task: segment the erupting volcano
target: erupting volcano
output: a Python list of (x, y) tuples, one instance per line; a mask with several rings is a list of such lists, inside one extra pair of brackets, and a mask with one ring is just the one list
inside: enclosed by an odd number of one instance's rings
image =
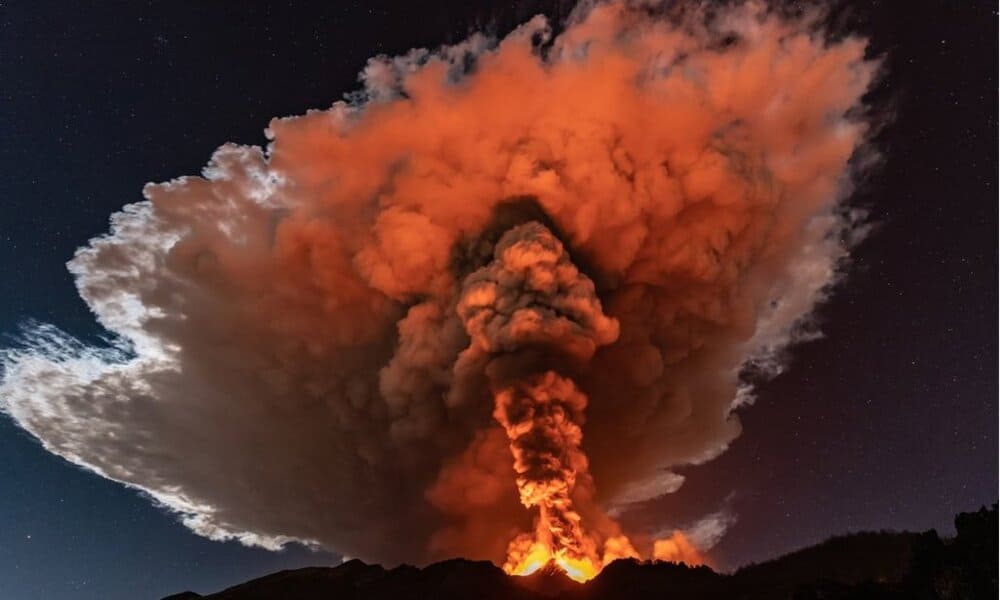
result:
[(111, 336), (106, 346), (90, 346), (43, 324), (30, 327), (21, 347), (4, 351), (0, 407), (51, 451), (85, 468), (143, 491), (201, 535), (275, 549), (294, 541), (367, 561), (425, 563), (456, 556), (491, 560), (513, 574), (529, 574), (551, 564), (576, 581), (587, 581), (616, 558), (635, 557), (699, 563), (736, 516), (723, 504), (685, 518), (657, 509), (656, 500), (682, 487), (677, 467), (701, 464), (722, 453), (741, 431), (736, 409), (753, 401), (752, 382), (781, 371), (786, 346), (816, 333), (809, 314), (830, 291), (854, 241), (863, 234), (863, 215), (842, 205), (864, 151), (869, 119), (861, 100), (876, 70), (859, 38), (825, 36), (820, 12), (773, 10), (758, 2), (709, 8), (617, 1), (585, 3), (556, 28), (539, 15), (499, 40), (478, 33), (460, 44), (370, 60), (360, 77), (364, 88), (327, 109), (270, 121), (267, 148), (227, 144), (218, 149), (201, 175), (145, 186), (145, 199), (112, 216), (110, 233), (93, 239), (68, 263), (81, 295)]
[(582, 421), (586, 400), (570, 381), (550, 371), (524, 382), (498, 392), (496, 417), (504, 426), (510, 438), (521, 501), (526, 507), (538, 509), (534, 534), (521, 535), (511, 541), (504, 569), (509, 573), (521, 575), (530, 574), (552, 561), (576, 581), (584, 581), (593, 577), (599, 569), (596, 553), (596, 543), (588, 533), (580, 515), (574, 510), (572, 498), (578, 476), (586, 476), (586, 458), (580, 449), (582, 433), (578, 423)]
[(521, 535), (511, 542), (504, 568), (508, 573), (529, 574), (552, 561), (578, 582), (590, 579), (599, 571), (598, 542), (573, 506), (576, 486), (589, 484), (588, 461), (581, 447), (587, 398), (570, 379), (544, 367), (562, 357), (583, 365), (591, 359), (598, 346), (614, 342), (618, 335), (618, 323), (604, 315), (592, 282), (571, 263), (561, 243), (542, 225), (534, 221), (507, 231), (497, 244), (492, 263), (468, 276), (457, 308), (472, 342), (462, 358), (482, 353), (491, 358), (487, 366), (496, 403), (493, 416), (508, 434), (520, 500), (525, 507), (538, 509), (534, 533)]
[(605, 315), (592, 281), (573, 264), (562, 243), (541, 223), (533, 221), (510, 228), (497, 242), (491, 262), (466, 277), (456, 308), (472, 343), (458, 358), (484, 366), (496, 402), (493, 416), (507, 434), (520, 501), (526, 508), (537, 509), (532, 533), (522, 533), (510, 541), (503, 569), (510, 574), (529, 575), (552, 562), (576, 582), (590, 580), (607, 562), (639, 555), (611, 518), (601, 513), (601, 530), (586, 522), (574, 504), (589, 501), (595, 493), (582, 446), (587, 397), (573, 382), (571, 373), (586, 368), (598, 347), (616, 342), (619, 335), (619, 322)]

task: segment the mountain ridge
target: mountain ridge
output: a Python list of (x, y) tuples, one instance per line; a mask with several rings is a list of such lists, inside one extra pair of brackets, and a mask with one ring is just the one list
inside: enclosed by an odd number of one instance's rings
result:
[(186, 592), (169, 596), (162, 600), (369, 600), (396, 599), (559, 600), (645, 599), (671, 597), (703, 600), (792, 598), (799, 599), (972, 599), (997, 597), (997, 505), (970, 513), (960, 513), (955, 519), (957, 536), (943, 540), (934, 530), (923, 532), (864, 532), (839, 536), (762, 563), (749, 565), (729, 574), (720, 574), (705, 566), (691, 567), (682, 564), (628, 559), (613, 562), (587, 584), (576, 584), (557, 572), (542, 571), (527, 577), (509, 577), (493, 563), (455, 558), (419, 568), (407, 564), (389, 569), (354, 559), (333, 567), (312, 567), (280, 571), (208, 595)]

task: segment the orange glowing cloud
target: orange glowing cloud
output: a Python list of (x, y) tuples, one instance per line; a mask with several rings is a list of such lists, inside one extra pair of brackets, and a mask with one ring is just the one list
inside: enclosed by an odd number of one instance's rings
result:
[[(419, 562), (453, 555), (491, 559), (523, 574), (552, 559), (576, 579), (587, 579), (614, 558), (637, 556), (700, 563), (706, 548), (680, 533), (658, 541), (653, 531), (626, 531), (618, 517), (684, 482), (671, 468), (712, 460), (741, 432), (733, 408), (753, 395), (740, 373), (772, 374), (780, 370), (785, 346), (812, 334), (808, 316), (834, 284), (858, 230), (857, 216), (842, 203), (870, 127), (861, 99), (876, 73), (860, 38), (826, 39), (819, 15), (788, 16), (754, 2), (712, 11), (674, 10), (616, 1), (583, 4), (557, 34), (538, 16), (500, 40), (477, 35), (455, 46), (371, 59), (361, 76), (364, 89), (327, 109), (270, 121), (267, 149), (227, 144), (218, 149), (201, 175), (146, 186), (145, 199), (113, 215), (110, 233), (92, 240), (68, 263), (81, 295), (113, 338), (109, 347), (90, 347), (46, 325), (29, 328), (23, 346), (4, 350), (0, 408), (53, 452), (94, 472), (144, 491), (200, 535), (274, 548), (296, 540), (367, 560)], [(686, 528), (665, 515), (658, 529)]]

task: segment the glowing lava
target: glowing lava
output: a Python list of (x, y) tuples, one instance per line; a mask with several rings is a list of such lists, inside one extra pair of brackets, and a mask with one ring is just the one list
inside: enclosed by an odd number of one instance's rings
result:
[(512, 575), (523, 576), (531, 575), (549, 564), (554, 565), (563, 572), (571, 579), (580, 583), (586, 582), (596, 576), (602, 568), (586, 558), (579, 559), (568, 556), (565, 549), (553, 553), (551, 548), (542, 542), (531, 542), (525, 553), (522, 555), (512, 548), (504, 568), (505, 572)]
[[(573, 264), (562, 243), (542, 223), (530, 222), (509, 229), (495, 245), (493, 260), (467, 277), (456, 309), (472, 342), (460, 361), (486, 363), (495, 402), (493, 417), (508, 437), (515, 479), (521, 504), (537, 512), (533, 532), (517, 535), (509, 544), (504, 570), (512, 575), (528, 575), (552, 564), (577, 583), (591, 580), (607, 564), (618, 558), (639, 556), (616, 522), (593, 504), (593, 481), (589, 474), (589, 462), (582, 446), (587, 397), (565, 372), (540, 368), (548, 362), (538, 356), (557, 358), (551, 363), (585, 365), (600, 347), (616, 341), (620, 324), (604, 313), (593, 282)], [(665, 554), (682, 557), (690, 545), (684, 541), (659, 544)], [(585, 528), (582, 514), (591, 515), (591, 522)]]
[(517, 485), (522, 503), (527, 508), (539, 507), (534, 535), (522, 534), (510, 542), (505, 570), (513, 574), (531, 574), (552, 561), (573, 580), (583, 582), (595, 576), (600, 569), (595, 538), (583, 531), (581, 515), (573, 508), (572, 494), (579, 474), (587, 470), (587, 460), (581, 448), (583, 415), (588, 400), (570, 380), (550, 371), (540, 376), (525, 379), (497, 394), (494, 416), (505, 429), (510, 439)]

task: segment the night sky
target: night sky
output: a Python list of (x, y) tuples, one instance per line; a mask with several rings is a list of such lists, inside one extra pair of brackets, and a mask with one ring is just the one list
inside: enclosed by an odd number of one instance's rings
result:
[[(885, 73), (869, 99), (893, 119), (875, 141), (885, 160), (860, 186), (850, 203), (869, 209), (874, 232), (856, 249), (848, 277), (818, 314), (826, 337), (794, 348), (788, 372), (761, 386), (756, 404), (741, 410), (744, 432), (727, 452), (710, 464), (684, 470), (686, 485), (658, 508), (683, 516), (726, 502), (740, 518), (714, 552), (719, 564), (732, 567), (766, 559), (839, 533), (869, 529), (930, 529), (949, 534), (954, 513), (997, 501), (997, 16), (994, 2), (934, 2), (873, 2), (834, 12), (840, 27), (870, 35), (874, 54), (886, 54)], [(226, 141), (260, 144), (269, 118), (324, 107), (357, 87), (356, 76), (369, 56), (458, 41), (477, 28), (501, 33), (539, 11), (559, 19), (571, 3), (507, 2), (477, 8), (464, 2), (416, 3), (116, 2), (0, 2), (0, 198), (0, 333), (12, 337), (26, 320), (48, 321), (88, 340), (100, 334), (63, 264), (77, 247), (106, 230), (109, 214), (139, 198), (143, 183), (197, 173), (217, 146)], [(185, 589), (208, 592), (279, 569), (336, 562), (338, 557), (295, 548), (278, 553), (200, 539), (136, 492), (83, 471), (46, 451), (4, 416), (0, 428), (0, 598), (154, 598)]]

